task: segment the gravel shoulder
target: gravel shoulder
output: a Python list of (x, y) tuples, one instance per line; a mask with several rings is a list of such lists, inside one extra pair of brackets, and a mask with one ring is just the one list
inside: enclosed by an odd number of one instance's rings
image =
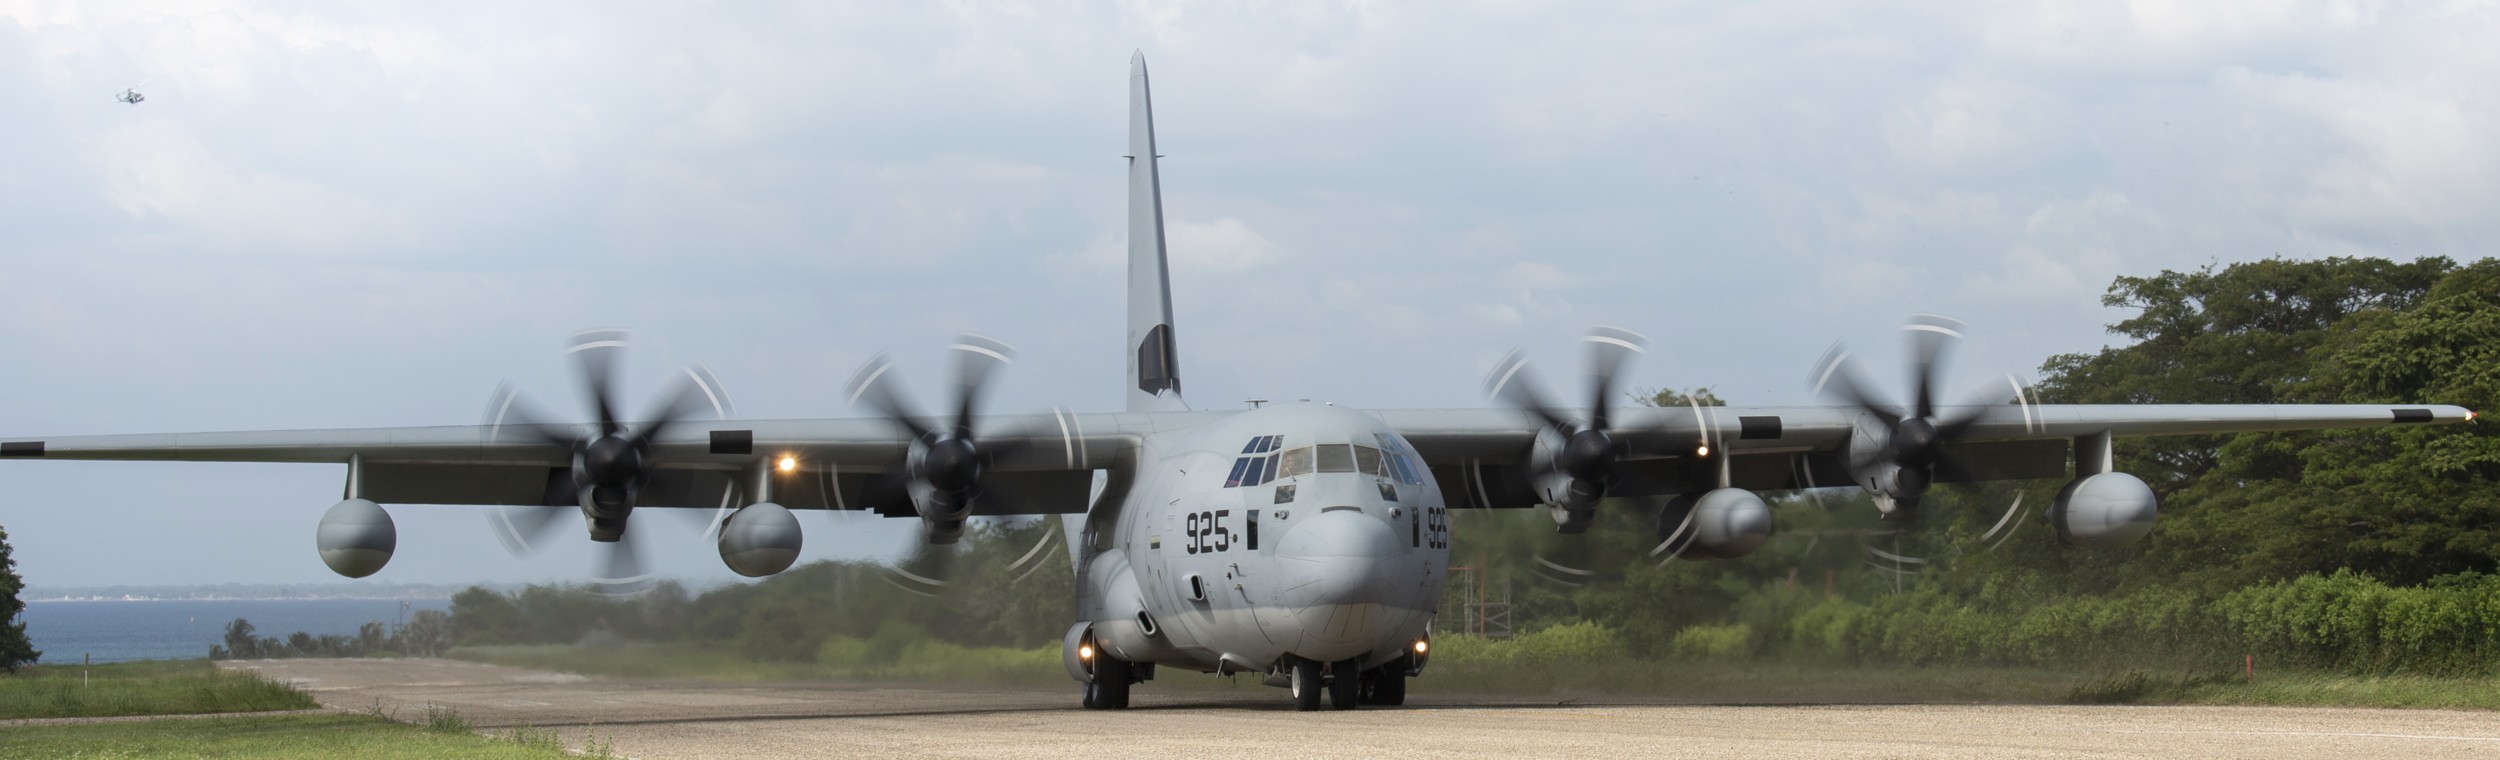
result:
[(2394, 756), (2435, 758), (2500, 756), (2500, 723), (2488, 712), (2323, 708), (1971, 705), (1672, 705), (1417, 693), (1407, 708), (1308, 713), (1292, 712), (1279, 689), (1162, 692), (1141, 684), (1128, 712), (1078, 710), (1076, 689), (965, 688), (824, 683), (734, 684), (610, 680), (448, 660), (410, 660), (279, 660), (228, 664), (297, 683), (330, 708), (421, 716), (430, 708), (451, 708), (483, 730), (525, 725), (556, 729), (572, 747), (592, 735), (634, 758), (885, 756), (991, 757), (1198, 756), (1293, 752), (1386, 757), (1468, 755), (1554, 757), (1633, 753), (1713, 758), (1812, 757), (2178, 757), (2267, 758)]

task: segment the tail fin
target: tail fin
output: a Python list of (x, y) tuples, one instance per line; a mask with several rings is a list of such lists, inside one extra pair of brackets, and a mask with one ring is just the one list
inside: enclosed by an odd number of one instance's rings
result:
[(1141, 50), (1133, 56), (1130, 91), (1128, 244), (1129, 248), (1127, 344), (1135, 347), (1129, 358), (1129, 379), (1134, 390), (1126, 394), (1129, 411), (1185, 410), (1177, 367), (1163, 220), (1147, 72)]

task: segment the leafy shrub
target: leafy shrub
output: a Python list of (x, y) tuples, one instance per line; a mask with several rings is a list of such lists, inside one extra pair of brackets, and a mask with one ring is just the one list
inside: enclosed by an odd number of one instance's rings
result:
[(1671, 644), (1671, 651), (1676, 655), (1692, 659), (1727, 660), (1750, 656), (1756, 646), (1752, 627), (1744, 622), (1731, 625), (1688, 627), (1677, 633)]

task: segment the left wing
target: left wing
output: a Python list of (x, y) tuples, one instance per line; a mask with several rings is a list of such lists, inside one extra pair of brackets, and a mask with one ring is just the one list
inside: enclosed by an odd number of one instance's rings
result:
[[(0, 457), (16, 459), (225, 462), (283, 462), (349, 465), (353, 495), (386, 504), (573, 505), (572, 453), (493, 425), (18, 438), (0, 441)], [(877, 503), (874, 478), (894, 472), (904, 461), (912, 439), (896, 425), (881, 419), (816, 419), (685, 422), (650, 441), (650, 480), (636, 501), (638, 507), (716, 508), (743, 491), (749, 478), (770, 472), (774, 501), (792, 509), (873, 509), (892, 513), (896, 505)], [(1005, 498), (983, 499), (981, 514), (1036, 514), (1084, 512), (1093, 471), (1133, 457), (1140, 435), (1158, 425), (1153, 415), (1056, 413), (983, 417), (979, 427), (1007, 432), (1001, 439), (1014, 443), (990, 462), (984, 484)], [(794, 461), (786, 473), (778, 465), (785, 456)]]

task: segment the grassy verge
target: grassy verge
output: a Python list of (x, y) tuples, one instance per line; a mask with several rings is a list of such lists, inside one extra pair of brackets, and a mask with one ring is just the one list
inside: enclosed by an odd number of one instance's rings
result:
[(315, 701), (300, 690), (247, 673), (221, 671), (205, 660), (166, 660), (94, 665), (84, 682), (78, 665), (43, 665), (0, 679), (0, 719), (240, 712), (317, 708)]
[(2131, 671), (2085, 682), (2070, 693), (2068, 701), (2083, 703), (2247, 705), (2467, 709), (2500, 710), (2500, 676), (2458, 676), (2440, 677), (2409, 675), (2360, 676), (2339, 674), (2290, 672), (2260, 673), (2252, 683), (2239, 673), (2185, 674), (2153, 674)]
[[(455, 717), (430, 724), (406, 724), (371, 715), (320, 714), (146, 721), (14, 727), (0, 733), (0, 758), (191, 758), (195, 757), (432, 759), (445, 757), (538, 759), (570, 757), (551, 731), (522, 729), (498, 737), (474, 733)], [(605, 756), (612, 754), (595, 742), (586, 755)]]

